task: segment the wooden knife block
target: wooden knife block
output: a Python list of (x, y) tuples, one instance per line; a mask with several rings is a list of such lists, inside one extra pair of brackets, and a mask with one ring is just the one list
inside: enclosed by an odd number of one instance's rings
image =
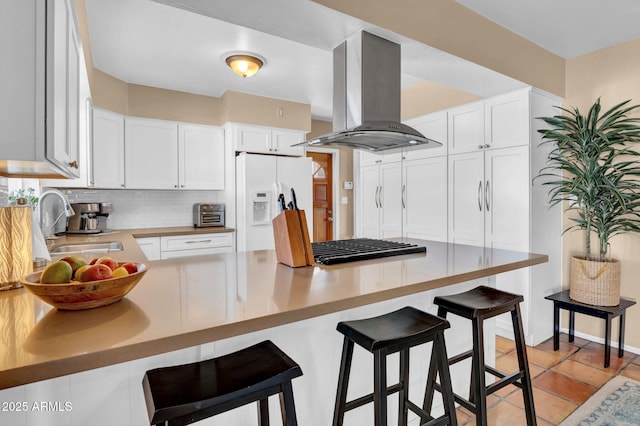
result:
[(306, 218), (304, 210), (285, 210), (272, 220), (275, 244), (276, 254), (278, 262), (291, 267), (297, 267), (313, 265), (314, 261), (309, 235)]

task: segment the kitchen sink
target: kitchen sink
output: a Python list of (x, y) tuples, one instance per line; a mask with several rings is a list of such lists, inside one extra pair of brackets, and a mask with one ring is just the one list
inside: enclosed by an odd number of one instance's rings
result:
[(106, 252), (123, 251), (123, 244), (119, 241), (110, 241), (108, 242), (103, 242), (72, 243), (65, 243), (54, 246), (49, 250), (50, 254), (64, 254), (88, 252)]

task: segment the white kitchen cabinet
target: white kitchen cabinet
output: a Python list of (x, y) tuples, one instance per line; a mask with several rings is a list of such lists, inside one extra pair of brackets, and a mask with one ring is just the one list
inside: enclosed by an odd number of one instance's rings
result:
[(217, 127), (184, 124), (169, 121), (130, 117), (125, 117), (125, 188), (137, 189), (224, 189), (224, 131)]
[(448, 154), (456, 154), (475, 151), (484, 147), (484, 124), (484, 101), (479, 101), (452, 108), (447, 111), (448, 115), (447, 121), (448, 125)]
[(155, 260), (204, 255), (229, 252), (234, 252), (233, 241), (233, 232), (225, 233), (195, 234), (152, 237), (142, 237), (136, 238), (136, 242), (149, 260)]
[(211, 234), (200, 234), (173, 236), (164, 236), (160, 237), (160, 258), (165, 259), (229, 252), (233, 251), (233, 233), (213, 233)]
[(179, 135), (178, 139), (179, 153), (179, 185), (180, 189), (203, 190), (224, 190), (225, 186), (224, 145), (224, 129), (216, 127), (199, 125), (178, 124)]
[(441, 146), (433, 148), (421, 149), (407, 149), (404, 155), (404, 159), (409, 160), (414, 160), (424, 158), (443, 156), (447, 154), (447, 131), (448, 133), (447, 111), (445, 110), (406, 120), (405, 123), (422, 133), (426, 137), (442, 144)]
[(92, 112), (92, 177), (89, 185), (96, 188), (125, 188), (125, 143), (124, 116), (110, 111), (94, 108)]
[(360, 225), (357, 233), (358, 237), (377, 238), (385, 238), (400, 237), (402, 233), (402, 219), (403, 215), (402, 202), (402, 194), (400, 190), (402, 183), (402, 162), (395, 162), (386, 164), (365, 166), (360, 169), (358, 214), (359, 218), (358, 222)]
[(372, 153), (365, 151), (359, 151), (360, 161), (360, 166), (364, 166), (380, 164), (385, 164), (397, 162), (401, 161), (403, 156), (402, 152), (397, 152), (385, 154), (380, 154)]
[(0, 115), (0, 127), (5, 132), (3, 138), (7, 142), (0, 145), (0, 156), (3, 160), (0, 169), (4, 174), (15, 176), (33, 176), (65, 178), (79, 178), (79, 131), (78, 124), (80, 108), (80, 44), (77, 34), (74, 15), (69, 0), (8, 0), (3, 3), (3, 10), (0, 16), (0, 42), (3, 55), (3, 63), (12, 65), (0, 68), (0, 100), (4, 113)]
[(135, 238), (136, 242), (149, 261), (161, 259), (160, 241), (160, 237), (143, 237), (141, 238)]
[(246, 152), (296, 156), (303, 156), (305, 151), (303, 146), (294, 147), (290, 146), (305, 141), (305, 132), (301, 131), (231, 123), (229, 124), (233, 137), (233, 145), (238, 152)]
[(178, 138), (177, 123), (168, 121), (129, 117), (125, 117), (125, 186), (130, 189), (178, 189)]
[(402, 194), (403, 220), (402, 228), (404, 237), (439, 241), (446, 242), (447, 238), (447, 160), (446, 156), (435, 157), (404, 161), (402, 166), (403, 174)]
[(484, 104), (485, 130), (485, 135), (484, 142), (487, 148), (496, 148), (512, 146), (528, 145), (530, 132), (529, 127), (529, 90), (524, 90), (493, 97), (485, 100)]

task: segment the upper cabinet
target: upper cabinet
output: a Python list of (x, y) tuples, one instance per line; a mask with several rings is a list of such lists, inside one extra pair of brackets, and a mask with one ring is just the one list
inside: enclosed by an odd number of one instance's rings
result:
[(29, 176), (78, 178), (80, 165), (79, 149), (80, 131), (79, 127), (80, 105), (81, 50), (70, 0), (5, 0), (0, 18), (0, 36), (3, 55), (3, 63), (12, 65), (0, 68), (0, 102), (5, 113), (0, 115), (0, 126), (3, 130), (3, 139), (7, 142), (0, 145), (0, 174), (11, 176)]
[(484, 115), (485, 119), (485, 145), (489, 148), (499, 148), (511, 146), (528, 145), (530, 137), (530, 128), (529, 123), (530, 117), (529, 92), (525, 90), (511, 93), (490, 98), (485, 101)]
[(447, 134), (448, 130), (447, 121), (447, 111), (439, 111), (419, 117), (406, 120), (405, 123), (422, 133), (426, 137), (442, 144), (441, 146), (435, 148), (419, 149), (410, 149), (405, 152), (404, 159), (410, 160), (442, 156), (447, 154)]
[(456, 154), (475, 151), (479, 149), (483, 149), (485, 144), (484, 139), (484, 101), (479, 101), (453, 108), (448, 110), (448, 154)]
[(92, 136), (91, 140), (92, 156), (92, 170), (90, 182), (90, 186), (98, 188), (125, 188), (125, 178), (124, 117), (120, 114), (96, 108), (92, 110)]
[(232, 123), (228, 124), (233, 136), (233, 144), (235, 151), (242, 152), (262, 153), (279, 155), (300, 156), (304, 155), (305, 151), (303, 146), (292, 147), (292, 145), (300, 143), (305, 140), (305, 132), (301, 131)]
[(224, 139), (224, 132), (222, 128), (200, 125), (178, 124), (179, 170), (179, 185), (181, 189), (223, 190), (225, 186), (224, 159), (225, 152)]
[[(217, 127), (186, 124), (169, 121), (130, 117), (124, 117), (124, 155), (125, 179), (124, 187), (131, 189), (174, 189), (197, 190), (223, 190), (225, 182), (224, 177), (224, 130)], [(109, 131), (114, 133), (111, 137), (115, 142), (115, 123)], [(94, 158), (94, 164), (101, 160)]]

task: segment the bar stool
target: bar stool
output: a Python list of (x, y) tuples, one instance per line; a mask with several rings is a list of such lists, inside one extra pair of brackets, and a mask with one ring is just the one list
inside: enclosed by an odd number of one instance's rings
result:
[[(374, 426), (382, 426), (387, 424), (387, 396), (395, 392), (399, 392), (399, 425), (406, 426), (409, 409), (421, 417), (421, 425), (431, 426), (444, 424), (457, 425), (453, 395), (450, 381), (444, 337), (444, 330), (450, 326), (447, 321), (411, 307), (407, 307), (381, 316), (365, 319), (342, 322), (337, 325), (337, 330), (344, 335), (344, 339), (333, 422), (333, 426), (342, 426), (345, 412), (374, 401)], [(409, 401), (409, 348), (428, 342), (433, 342), (433, 368), (437, 368), (442, 379), (444, 415), (435, 420), (428, 412)], [(354, 347), (354, 342), (374, 355), (374, 393), (346, 402), (348, 384)], [(399, 383), (388, 387), (386, 379), (386, 356), (400, 351), (400, 368)]]
[(274, 344), (268, 340), (236, 352), (208, 360), (182, 365), (159, 368), (147, 371), (143, 379), (143, 388), (149, 417), (151, 425), (186, 425), (253, 402), (258, 402), (258, 421), (260, 426), (269, 426), (268, 399), (269, 395), (280, 394), (283, 422), (288, 426), (297, 426), (291, 380), (302, 375), (300, 367)]
[[(487, 425), (487, 416), (486, 397), (492, 393), (512, 383), (523, 390), (523, 394), (527, 425), (536, 425), (536, 421), (532, 388), (519, 303), (524, 300), (522, 296), (505, 292), (486, 286), (480, 286), (469, 291), (458, 294), (445, 296), (439, 296), (434, 299), (434, 303), (439, 306), (437, 315), (445, 319), (448, 312), (472, 320), (473, 349), (450, 358), (447, 363), (451, 365), (468, 358), (472, 358), (471, 380), (468, 400), (455, 393), (454, 400), (475, 414), (477, 425)], [(519, 367), (519, 371), (508, 375), (485, 364), (484, 355), (483, 324), (484, 320), (510, 311), (512, 320)], [(436, 370), (430, 366), (427, 382), (424, 407), (430, 408), (435, 390), (440, 391), (441, 386), (436, 381)], [(487, 386), (485, 382), (485, 371), (501, 379)]]

